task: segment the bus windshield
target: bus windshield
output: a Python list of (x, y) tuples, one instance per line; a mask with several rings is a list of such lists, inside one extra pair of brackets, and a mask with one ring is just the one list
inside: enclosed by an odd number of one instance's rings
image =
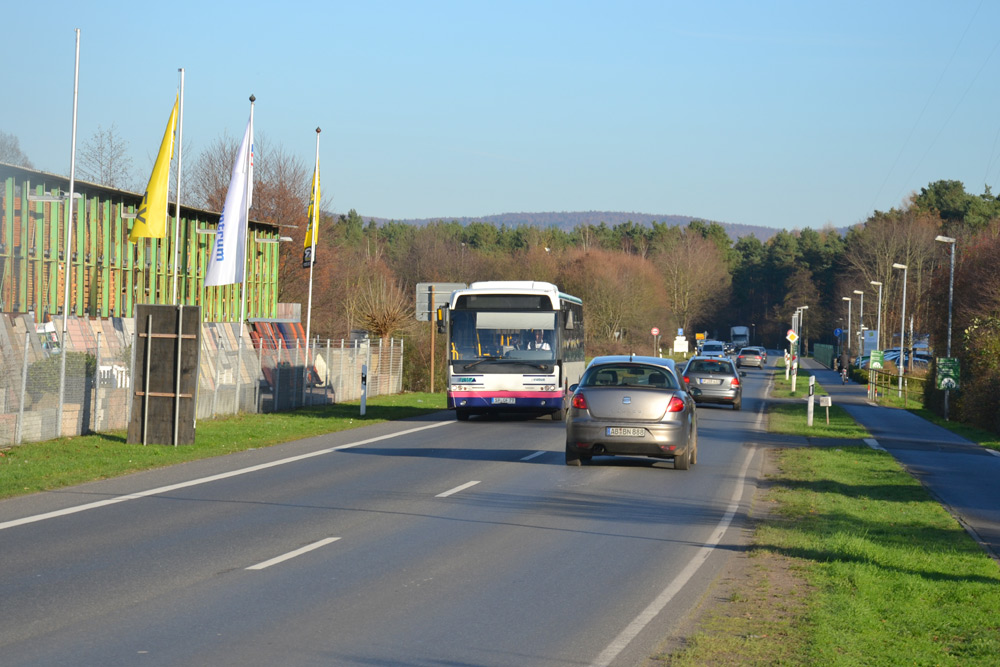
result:
[(556, 339), (555, 335), (556, 313), (551, 311), (515, 312), (456, 310), (451, 313), (451, 343), (450, 358), (455, 361), (499, 362), (503, 360), (519, 361), (534, 364), (541, 362), (553, 362), (556, 357)]

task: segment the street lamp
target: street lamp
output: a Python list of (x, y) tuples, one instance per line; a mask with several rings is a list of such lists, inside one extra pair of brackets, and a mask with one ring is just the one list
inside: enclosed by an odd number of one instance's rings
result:
[(752, 343), (751, 344), (755, 346), (755, 329), (756, 325), (757, 324), (753, 323), (751, 324), (752, 330), (752, 340), (751, 338)]
[(901, 317), (900, 344), (900, 353), (898, 367), (898, 392), (900, 398), (902, 395), (902, 382), (904, 358), (905, 315), (907, 271), (908, 268), (906, 264), (894, 263), (891, 268), (904, 270)]
[(864, 310), (863, 306), (864, 302), (864, 290), (853, 290), (853, 293), (860, 295), (859, 323), (858, 342), (859, 354), (864, 355), (863, 335), (864, 325), (863, 320)]
[(842, 300), (848, 302), (848, 320), (847, 335), (846, 339), (847, 343), (847, 353), (848, 363), (850, 360), (852, 346), (851, 342), (852, 334), (852, 327), (851, 322), (852, 318), (851, 314), (852, 306), (852, 297), (843, 296)]
[[(935, 238), (936, 241), (951, 244), (950, 263), (949, 298), (947, 340), (947, 348), (946, 355), (949, 359), (951, 355), (952, 325), (952, 314), (953, 294), (956, 238), (939, 235)], [(944, 400), (944, 419), (949, 420), (949, 398), (950, 390), (946, 388)]]
[(805, 350), (805, 356), (808, 357), (808, 347), (807, 342), (802, 336), (802, 332), (804, 329), (804, 322), (805, 312), (810, 307), (806, 305), (798, 307), (799, 313), (799, 329), (797, 332), (800, 338), (802, 338), (802, 349)]
[(878, 287), (878, 303), (877, 310), (878, 308), (877, 327), (877, 339), (876, 344), (878, 349), (882, 351), (881, 340), (881, 336), (882, 328), (881, 324), (882, 312), (882, 287), (883, 283), (879, 281), (870, 281), (870, 284)]

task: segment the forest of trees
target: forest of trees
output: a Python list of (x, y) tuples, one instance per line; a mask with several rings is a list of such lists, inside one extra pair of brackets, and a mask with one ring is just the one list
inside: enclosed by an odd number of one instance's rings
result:
[[(730, 325), (753, 325), (757, 343), (781, 348), (796, 308), (809, 306), (802, 333), (808, 343), (835, 343), (834, 329), (848, 327), (845, 297), (860, 289), (865, 292), (865, 327), (875, 328), (878, 292), (871, 282), (882, 282), (883, 347), (898, 346), (904, 272), (891, 268), (895, 262), (907, 265), (907, 333), (928, 334), (934, 354), (944, 357), (948, 315), (949, 245), (934, 240), (939, 234), (957, 239), (952, 354), (961, 360), (961, 385), (953, 413), (965, 421), (1000, 431), (1000, 270), (1000, 201), (988, 189), (981, 195), (969, 194), (961, 182), (944, 180), (928, 184), (898, 209), (878, 211), (843, 234), (832, 228), (779, 231), (765, 241), (749, 235), (733, 241), (720, 224), (693, 219), (685, 226), (666, 222), (581, 224), (572, 229), (484, 222), (439, 221), (420, 225), (363, 219), (354, 209), (345, 214), (321, 213), (313, 296), (312, 331), (321, 338), (345, 338), (352, 329), (365, 329), (374, 336), (407, 338), (406, 388), (419, 391), (429, 386), (430, 329), (414, 320), (415, 283), (529, 279), (552, 282), (584, 300), (588, 356), (608, 352), (649, 351), (652, 325), (669, 335), (678, 329), (724, 337)], [(252, 219), (277, 223), (295, 242), (281, 244), (280, 301), (306, 303), (308, 271), (300, 267), (312, 168), (258, 137)], [(238, 141), (224, 137), (200, 153), (185, 179), (185, 201), (194, 206), (220, 211)], [(29, 165), (14, 136), (0, 132), (0, 146), (8, 157)], [(90, 144), (114, 155), (115, 137), (99, 130)], [(861, 325), (855, 308), (854, 329)], [(98, 163), (90, 171), (103, 174)]]

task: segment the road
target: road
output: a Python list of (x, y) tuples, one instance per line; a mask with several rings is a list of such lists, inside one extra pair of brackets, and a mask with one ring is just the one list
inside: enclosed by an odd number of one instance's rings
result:
[(449, 413), (353, 430), (0, 503), (0, 654), (4, 665), (634, 665), (642, 662), (694, 606), (730, 556), (744, 546), (743, 520), (761, 461), (753, 446), (767, 373), (749, 368), (742, 412), (710, 405), (699, 408), (699, 463), (687, 472), (641, 458), (595, 459), (595, 464), (573, 469), (563, 464), (564, 426), (546, 419), (453, 421)]

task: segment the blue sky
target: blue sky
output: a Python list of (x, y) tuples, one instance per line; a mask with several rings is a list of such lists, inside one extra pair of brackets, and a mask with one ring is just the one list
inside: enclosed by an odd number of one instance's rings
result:
[(852, 225), (939, 179), (962, 180), (969, 192), (1000, 191), (1000, 4), (989, 0), (824, 2), (481, 2), (398, 1), (366, 2), (64, 2), (7, 4), (0, 50), (0, 129), (15, 135), (37, 169), (69, 173), (75, 28), (81, 28), (78, 146), (111, 123), (130, 146), (141, 181), (147, 179), (178, 85), (178, 68), (185, 68), (184, 165), (222, 135), (241, 136), (255, 94), (255, 131), (312, 167), (316, 127), (320, 125), (324, 207), (388, 219), (472, 217), (511, 212), (606, 210), (703, 217), (710, 220), (793, 229)]

